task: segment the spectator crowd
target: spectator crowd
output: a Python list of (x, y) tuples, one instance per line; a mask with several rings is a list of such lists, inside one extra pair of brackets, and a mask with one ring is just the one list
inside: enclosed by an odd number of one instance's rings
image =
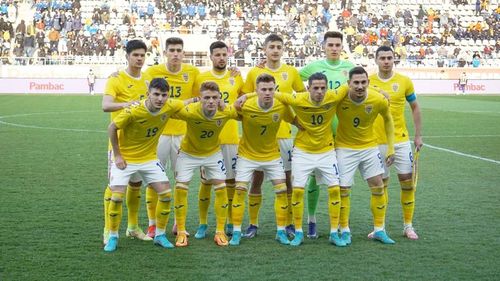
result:
[[(207, 1), (173, 1), (117, 0), (113, 1), (47, 0), (37, 0), (33, 2), (19, 2), (11, 0), (0, 0), (0, 51), (2, 62), (24, 64), (35, 63), (33, 59), (19, 58), (52, 58), (82, 56), (122, 56), (124, 46), (131, 38), (141, 38), (147, 43), (150, 56), (161, 58), (161, 35), (169, 32), (207, 34), (214, 39), (225, 41), (230, 48), (230, 55), (243, 64), (250, 64), (261, 56), (262, 39), (269, 33), (277, 33), (285, 39), (285, 58), (297, 66), (321, 56), (321, 37), (326, 30), (341, 30), (346, 36), (346, 56), (358, 62), (370, 61), (377, 46), (388, 45), (394, 48), (398, 59), (402, 62), (438, 66), (461, 66), (472, 64), (473, 56), (478, 62), (500, 59), (500, 6), (490, 7), (488, 0), (443, 0), (441, 5), (432, 5), (424, 2), (420, 5), (391, 0), (343, 0), (323, 1), (313, 0), (267, 1), (263, 0)], [(20, 14), (20, 5), (29, 5), (28, 13)]]

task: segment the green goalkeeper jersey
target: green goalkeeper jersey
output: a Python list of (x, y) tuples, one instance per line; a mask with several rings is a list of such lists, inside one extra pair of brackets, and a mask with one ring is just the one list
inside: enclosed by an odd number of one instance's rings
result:
[[(345, 60), (340, 60), (335, 63), (330, 62), (325, 59), (323, 60), (319, 60), (308, 64), (299, 71), (302, 80), (305, 81), (313, 74), (319, 72), (325, 74), (328, 80), (328, 88), (331, 90), (335, 90), (341, 86), (342, 84), (346, 83), (349, 77), (349, 71), (356, 66), (352, 62)], [(338, 124), (338, 120), (335, 115), (331, 123), (333, 135), (336, 136), (336, 131)]]
[(340, 60), (336, 63), (332, 63), (325, 60), (319, 60), (308, 64), (300, 70), (300, 75), (302, 80), (305, 81), (313, 74), (318, 72), (322, 73), (326, 75), (328, 79), (328, 88), (332, 90), (337, 89), (341, 85), (347, 82), (348, 78), (349, 71), (356, 66), (352, 62), (345, 60)]

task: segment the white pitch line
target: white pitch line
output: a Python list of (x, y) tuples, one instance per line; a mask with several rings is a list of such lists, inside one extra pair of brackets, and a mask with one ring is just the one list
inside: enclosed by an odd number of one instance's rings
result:
[(66, 114), (79, 113), (83, 113), (96, 112), (94, 111), (54, 111), (52, 112), (41, 112), (29, 113), (17, 114), (0, 116), (0, 119), (15, 117), (21, 117), (37, 115), (57, 114)]
[(500, 137), (500, 135), (451, 135), (445, 136), (447, 135), (442, 135), (440, 136), (422, 136), (424, 139), (429, 138), (481, 138), (496, 137)]
[[(7, 122), (0, 120), (0, 124), (9, 125), (9, 126), (25, 128), (38, 129), (42, 129), (62, 131), (80, 132), (101, 133), (106, 133), (106, 131), (98, 130), (76, 129), (63, 128), (51, 127), (47, 127), (32, 125), (26, 125), (14, 123)], [(64, 114), (81, 113), (96, 112), (94, 111), (56, 111), (52, 112), (27, 113), (10, 115), (0, 116), (0, 119), (16, 117), (21, 117), (37, 115), (58, 114)]]
[(77, 129), (60, 128), (52, 127), (44, 127), (32, 125), (25, 125), (13, 123), (11, 123), (3, 121), (0, 120), (0, 124), (9, 125), (9, 126), (25, 128), (40, 129), (54, 130), (63, 131), (82, 132), (101, 133), (106, 133), (106, 131), (97, 130)]
[(497, 164), (500, 164), (500, 161), (495, 160), (481, 157), (473, 155), (460, 152), (444, 148), (434, 146), (429, 144), (426, 144), (423, 146), (428, 147), (437, 150), (443, 151), (458, 155), (470, 158), (481, 160)]

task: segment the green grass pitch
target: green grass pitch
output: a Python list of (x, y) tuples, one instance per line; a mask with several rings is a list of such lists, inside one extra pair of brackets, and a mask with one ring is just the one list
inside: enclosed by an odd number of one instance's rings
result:
[[(273, 240), (275, 231), (272, 193), (269, 185), (265, 185), (264, 204), (260, 217), (261, 230), (256, 238), (243, 240), (239, 247), (218, 248), (213, 242), (214, 218), (210, 210), (211, 235), (205, 240), (190, 239), (190, 247), (165, 250), (146, 242), (126, 239), (123, 220), (118, 252), (110, 254), (104, 253), (101, 246), (102, 221), (102, 195), (106, 180), (107, 123), (110, 117), (100, 110), (100, 97), (80, 96), (0, 96), (0, 218), (2, 233), (0, 237), (0, 280), (248, 280), (318, 280), (351, 279), (402, 280), (497, 279), (500, 272), (500, 191), (500, 96), (419, 96), (424, 122), (424, 148), (420, 158), (420, 174), (416, 205), (415, 226), (421, 238), (417, 241), (408, 241), (402, 237), (402, 223), (398, 184), (394, 175), (391, 179), (389, 207), (387, 217), (387, 232), (398, 242), (394, 245), (384, 245), (368, 240), (365, 235), (371, 231), (372, 222), (369, 207), (369, 192), (366, 184), (357, 176), (352, 197), (352, 217), (353, 245), (339, 249), (328, 243), (327, 235), (329, 231), (325, 190), (321, 194), (318, 218), (320, 237), (317, 241), (306, 239), (302, 247), (295, 248), (282, 246)], [(197, 224), (197, 179), (190, 185), (188, 229), (194, 235)], [(147, 223), (145, 207), (142, 203), (139, 220), (145, 229)], [(171, 215), (168, 230), (174, 220)]]

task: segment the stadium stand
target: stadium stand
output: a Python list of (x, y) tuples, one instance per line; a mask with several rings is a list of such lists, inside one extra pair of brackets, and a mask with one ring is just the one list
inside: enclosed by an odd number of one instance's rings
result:
[(474, 56), (476, 60), (474, 65), (500, 67), (500, 5), (493, 5), (487, 0), (470, 1), (460, 0), (360, 0), (318, 1), (314, 0), (270, 1), (259, 0), (219, 1), (197, 1), (95, 0), (82, 1), (78, 0), (48, 0), (24, 1), (0, 0), (0, 64), (123, 64), (123, 47), (131, 38), (142, 38), (149, 47), (148, 65), (162, 61), (162, 44), (167, 37), (174, 35), (186, 38), (186, 59), (199, 67), (207, 64), (207, 47), (213, 39), (224, 40), (229, 46), (233, 64), (240, 66), (251, 66), (261, 57), (260, 47), (264, 37), (271, 32), (281, 34), (286, 42), (285, 61), (298, 67), (321, 56), (320, 44), (324, 32), (328, 30), (342, 30), (346, 36), (345, 56), (362, 65), (373, 66), (373, 54), (378, 45), (390, 45), (394, 47), (401, 66), (410, 67), (457, 67), (472, 66)]

